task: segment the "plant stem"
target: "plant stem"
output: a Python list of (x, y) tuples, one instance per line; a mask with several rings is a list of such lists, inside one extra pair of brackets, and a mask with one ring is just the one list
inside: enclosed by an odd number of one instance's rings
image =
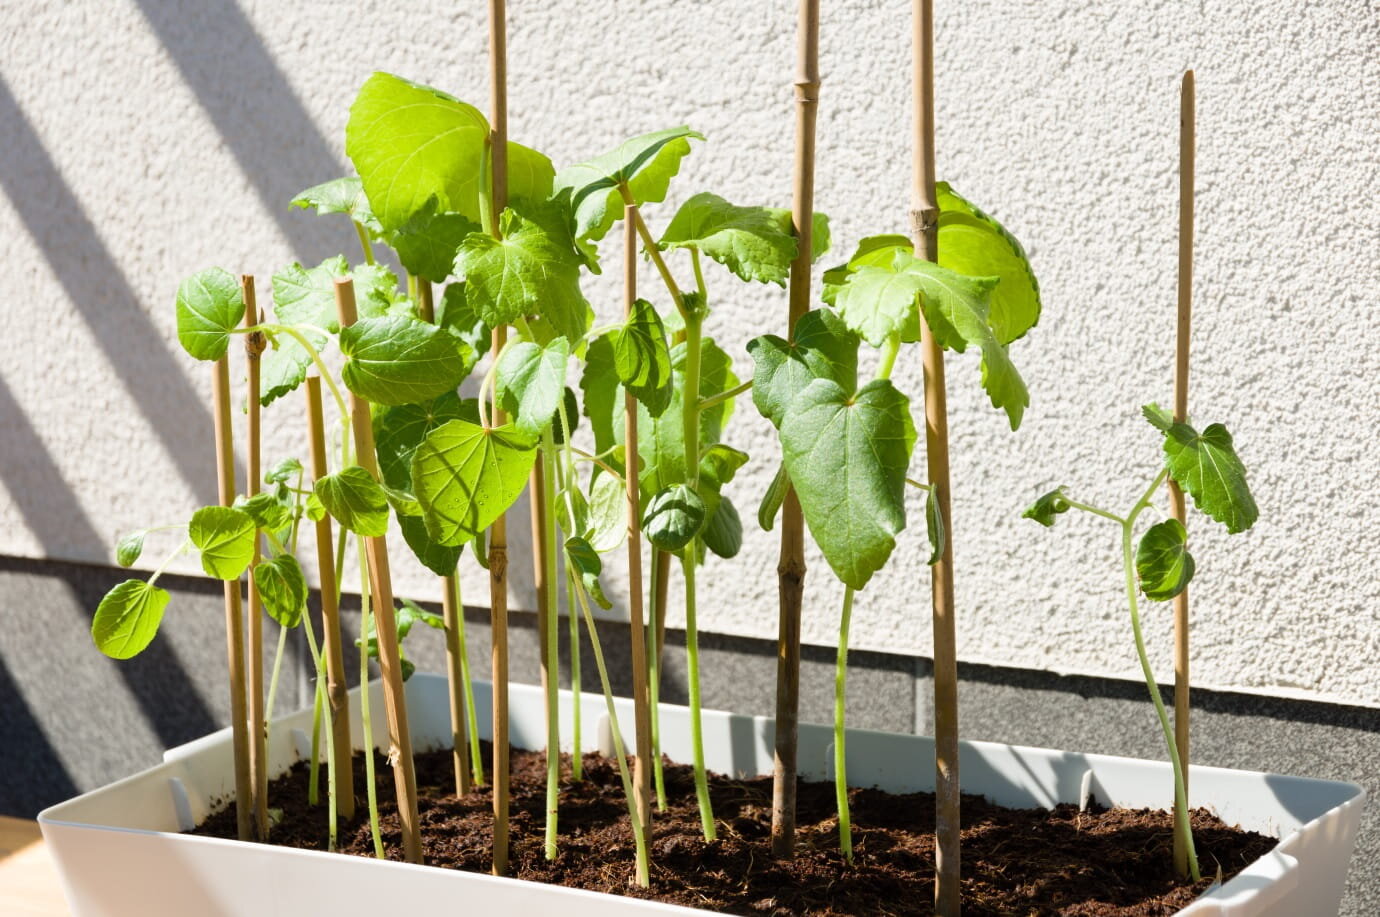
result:
[(358, 560), (361, 578), (361, 615), (359, 649), (359, 675), (361, 716), (364, 735), (364, 753), (366, 769), (366, 787), (370, 826), (376, 858), (387, 859), (381, 836), (377, 801), (375, 767), (374, 763), (375, 749), (371, 720), (370, 699), (371, 689), (368, 641), (365, 637), (370, 631), (371, 607), (367, 561), (363, 535), (356, 538)]
[(364, 226), (356, 221), (352, 221), (357, 234), (366, 263), (373, 266), (376, 263), (368, 233)]
[(311, 754), (309, 764), (308, 804), (312, 806), (319, 805), (319, 780), (320, 742), (323, 711), (326, 705), (323, 684), (317, 679), (314, 683), (313, 700), (313, 718), (311, 740)]
[(846, 753), (845, 700), (849, 627), (854, 598), (854, 588), (845, 587), (840, 623), (835, 679), (834, 734), (835, 782), (839, 824), (839, 838), (840, 848), (849, 865), (853, 864), (853, 856), (848, 787), (846, 772)]
[(628, 186), (624, 183), (619, 187), (625, 204), (632, 207), (631, 211), (635, 218), (635, 227), (643, 242), (644, 247), (661, 277), (682, 319), (688, 318), (683, 296), (681, 291), (665, 262), (661, 252), (644, 221), (639, 210), (635, 206), (635, 201)]
[(542, 515), (539, 535), (542, 541), (541, 556), (545, 589), (541, 596), (545, 609), (544, 632), (547, 732), (546, 761), (546, 811), (545, 856), (550, 861), (558, 856), (558, 821), (560, 762), (560, 741), (558, 680), (559, 666), (558, 651), (559, 628), (556, 581), (555, 507), (556, 455), (552, 430), (548, 428), (542, 435), (540, 460), (542, 468), (540, 494), (533, 494), (533, 499), (541, 498)]
[(1072, 508), (1076, 509), (1111, 520), (1123, 526), (1126, 521), (1123, 517), (1109, 511), (1065, 497), (1065, 501)]
[(467, 716), (471, 774), (474, 786), (484, 785), (485, 781), (482, 751), (477, 726), (477, 716), (475, 699), (467, 652), (464, 606), (461, 590), (461, 580), (457, 572), (454, 578), (455, 600), (457, 611), (456, 624), (455, 628)]
[(659, 730), (659, 701), (661, 653), (658, 638), (658, 622), (664, 614), (664, 594), (656, 587), (663, 579), (666, 557), (665, 553), (654, 548), (651, 550), (650, 575), (653, 587), (648, 596), (648, 605), (650, 624), (646, 633), (649, 692), (650, 734), (652, 743), (653, 773), (657, 810), (664, 813), (667, 805)]
[(581, 705), (582, 687), (581, 683), (580, 624), (580, 615), (576, 613), (575, 604), (572, 600), (574, 593), (575, 585), (567, 571), (567, 600), (568, 634), (570, 650), (570, 679), (572, 698), (572, 780), (579, 781), (583, 779)]
[(889, 379), (893, 371), (901, 343), (900, 334), (893, 334), (888, 337), (884, 345), (876, 377), (880, 379)]
[(284, 659), (288, 629), (280, 627), (280, 632), (271, 673), (264, 710), (265, 740), (266, 746), (274, 711), (276, 693), (282, 660)]
[(706, 398), (699, 399), (694, 408), (700, 412), (704, 413), (715, 406), (732, 399), (750, 390), (753, 384), (751, 379), (731, 389)]
[[(341, 764), (336, 757), (335, 742), (328, 742), (326, 746), (328, 781), (328, 850), (337, 850), (338, 823), (339, 773)], [(317, 696), (322, 697), (321, 685), (327, 677), (327, 667), (326, 660), (317, 643), (309, 614), (304, 614), (303, 619), (305, 634), (316, 672)], [(326, 731), (334, 735), (333, 711), (328, 703), (324, 709)], [(314, 746), (312, 755), (314, 763), (317, 756), (317, 752)], [(311, 785), (314, 791), (316, 782), (314, 776)]]
[(452, 741), (452, 766), (456, 796), (468, 795), (471, 787), (470, 765), (468, 759), (467, 736), (472, 719), (467, 720), (465, 702), (466, 683), (463, 650), (463, 606), (460, 602), (458, 573), (454, 572), (442, 578), (444, 633), (446, 646), (448, 687)]

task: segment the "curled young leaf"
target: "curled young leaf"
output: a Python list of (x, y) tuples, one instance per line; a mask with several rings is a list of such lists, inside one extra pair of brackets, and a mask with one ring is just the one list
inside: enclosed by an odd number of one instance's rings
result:
[(758, 521), (761, 528), (766, 531), (771, 531), (774, 527), (777, 514), (779, 513), (789, 486), (789, 479), (783, 464), (778, 469), (762, 498), (758, 512)]
[(252, 559), (257, 529), (253, 517), (240, 509), (218, 506), (208, 506), (197, 510), (193, 515), (188, 526), (188, 535), (194, 546), (199, 550), (203, 569), (211, 577), (227, 581), (237, 579), (248, 567)]
[(130, 533), (121, 538), (116, 547), (116, 558), (119, 566), (128, 568), (137, 562), (142, 553), (144, 541), (147, 531), (142, 529)]
[(647, 410), (652, 417), (658, 417), (669, 405), (673, 396), (670, 350), (662, 320), (652, 304), (644, 299), (637, 299), (626, 323), (614, 332), (611, 339), (615, 367), (619, 380)]
[[(784, 287), (798, 248), (789, 210), (758, 206), (737, 206), (712, 193), (703, 192), (693, 196), (682, 205), (668, 226), (659, 243), (662, 248), (692, 248), (722, 264), (743, 280), (777, 284)], [(828, 217), (817, 213), (814, 217), (812, 229), (812, 257), (818, 257), (829, 245)]]
[(642, 527), (650, 543), (658, 549), (669, 552), (676, 552), (687, 546), (698, 535), (706, 520), (706, 507), (701, 497), (686, 484), (675, 484), (657, 493), (645, 509)]
[(1038, 321), (1041, 311), (1039, 286), (1021, 243), (997, 221), (958, 194), (944, 181), (935, 184), (940, 213), (938, 224), (938, 262), (941, 267), (969, 277), (996, 277), (1000, 279), (990, 298), (990, 323), (998, 343), (1004, 346), (1025, 335)]
[(263, 492), (244, 500), (236, 502), (235, 507), (249, 515), (257, 528), (273, 532), (283, 529), (292, 521), (292, 507), (281, 502), (274, 493)]
[(382, 232), (382, 227), (373, 213), (363, 189), (362, 181), (356, 176), (348, 176), (329, 181), (309, 188), (299, 193), (290, 203), (291, 207), (303, 209), (315, 209), (318, 215), (341, 213), (363, 226), (375, 237)]
[(366, 537), (384, 536), (388, 530), (389, 504), (385, 492), (371, 474), (361, 466), (355, 465), (319, 479), (314, 486), (314, 492), (328, 513), (347, 530)]
[(196, 273), (182, 282), (176, 296), (176, 322), (179, 342), (190, 355), (199, 360), (214, 361), (223, 357), (228, 349), (230, 334), (243, 320), (245, 307), (239, 283), (230, 273), (220, 268), (209, 268)]
[(289, 483), (304, 471), (299, 460), (290, 457), (281, 461), (267, 472), (264, 477), (264, 482), (272, 484)]
[(567, 539), (564, 546), (566, 557), (578, 575), (585, 590), (598, 606), (603, 609), (610, 609), (613, 605), (602, 589), (599, 577), (602, 570), (602, 562), (597, 551), (584, 539), (577, 536)]
[(1070, 506), (1065, 496), (1063, 487), (1061, 486), (1041, 496), (1022, 513), (1022, 518), (1032, 519), (1046, 527), (1052, 527), (1055, 522), (1055, 517), (1070, 510)]
[(723, 496), (718, 500), (714, 511), (705, 526), (702, 535), (704, 546), (718, 556), (727, 559), (735, 557), (742, 548), (742, 522), (737, 510), (729, 498)]
[(289, 554), (280, 554), (254, 566), (251, 572), (265, 612), (281, 626), (289, 629), (298, 626), (306, 609), (308, 588), (303, 572), (296, 558)]
[(91, 631), (94, 643), (105, 655), (117, 659), (128, 659), (145, 649), (155, 636), (170, 598), (169, 593), (142, 580), (130, 579), (117, 584), (101, 600), (93, 617)]
[(1166, 601), (1181, 593), (1191, 580), (1195, 569), (1195, 563), (1187, 547), (1187, 532), (1179, 521), (1171, 518), (1152, 526), (1141, 539), (1135, 554), (1135, 565), (1143, 593), (1152, 601)]
[(371, 402), (384, 405), (398, 405), (428, 401), (456, 388), (473, 367), (475, 356), (467, 345), (434, 325), (404, 316), (387, 316), (362, 320), (341, 331), (339, 341), (347, 360), (342, 370), (342, 378), (351, 391)]

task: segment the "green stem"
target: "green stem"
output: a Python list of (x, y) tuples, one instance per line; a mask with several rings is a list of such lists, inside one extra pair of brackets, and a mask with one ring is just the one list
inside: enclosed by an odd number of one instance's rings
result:
[(264, 722), (265, 726), (265, 747), (267, 747), (268, 735), (273, 720), (276, 692), (279, 681), (282, 660), (285, 654), (286, 640), (289, 629), (280, 627), (280, 633), (273, 664), (265, 704)]
[(184, 539), (176, 549), (168, 554), (150, 576), (147, 582), (149, 586), (153, 585), (175, 558), (182, 554), (191, 544), (190, 539)]
[(691, 254), (692, 264), (697, 290), (702, 302), (707, 302), (707, 290), (702, 270), (700, 251), (697, 246), (690, 249)]
[(319, 805), (319, 773), (321, 734), (323, 714), (327, 706), (323, 684), (319, 678), (314, 681), (313, 719), (311, 741), (311, 754), (309, 768), (308, 803), (312, 806)]
[(370, 677), (368, 641), (362, 637), (370, 632), (371, 606), (367, 565), (363, 535), (356, 538), (361, 579), (361, 616), (359, 650), (359, 680), (361, 688), (360, 699), (362, 726), (364, 734), (364, 753), (366, 769), (366, 788), (371, 832), (376, 858), (386, 859), (386, 853), (381, 838), (375, 781), (374, 748), (370, 709)]
[(657, 630), (656, 583), (663, 553), (654, 549), (651, 551), (650, 580), (653, 586), (648, 595), (649, 623), (646, 633), (649, 692), (650, 722), (655, 791), (658, 811), (665, 812), (667, 805), (663, 766), (661, 754), (659, 720), (660, 654), (657, 650)]
[(581, 704), (582, 685), (580, 643), (580, 618), (570, 599), (574, 592), (575, 585), (571, 576), (567, 571), (567, 595), (568, 631), (570, 650), (570, 677), (572, 700), (572, 779), (578, 781), (583, 780)]
[(471, 758), (471, 768), (474, 786), (485, 784), (482, 752), (477, 725), (476, 705), (468, 658), (465, 625), (464, 606), (461, 590), (461, 579), (458, 573), (452, 578), (455, 585), (457, 614), (457, 636), (461, 670), (461, 676), (469, 727), (467, 731)]
[(849, 628), (855, 589), (846, 586), (844, 594), (839, 633), (835, 680), (834, 733), (835, 781), (839, 824), (839, 838), (840, 848), (849, 865), (853, 864), (853, 853), (846, 764), (845, 700)]
[(699, 399), (695, 409), (702, 413), (717, 405), (734, 398), (752, 389), (753, 381), (749, 380), (729, 390), (706, 398)]
[[(334, 851), (338, 845), (338, 769), (340, 765), (335, 756), (334, 742), (326, 742), (327, 770), (328, 820), (328, 849)], [(317, 698), (325, 697), (321, 686), (327, 681), (325, 659), (318, 646), (309, 615), (303, 615), (305, 634), (316, 672)], [(331, 709), (329, 704), (324, 704), (324, 725), (326, 733), (334, 735)], [(314, 740), (312, 756), (314, 765), (318, 754)], [(315, 790), (316, 780), (314, 776), (311, 782), (312, 790)]]
[(880, 362), (876, 374), (876, 379), (889, 379), (894, 367), (899, 351), (901, 341), (899, 333), (888, 336), (882, 350)]
[(358, 236), (366, 263), (373, 266), (376, 263), (370, 240), (367, 231), (363, 225), (356, 221), (352, 221)]
[(1127, 520), (1109, 511), (1065, 497), (1065, 502), (1072, 508), (1080, 510), (1115, 522), (1121, 525), (1125, 525)]
[(549, 675), (547, 679), (546, 812), (545, 857), (553, 861), (558, 855), (558, 821), (560, 762), (559, 700), (558, 689), (559, 655), (558, 599), (556, 556), (555, 492), (557, 488), (556, 455), (552, 430), (548, 428), (542, 435), (541, 452), (544, 486), (542, 490), (545, 524), (541, 534), (544, 544), (544, 570), (546, 584), (546, 662)]

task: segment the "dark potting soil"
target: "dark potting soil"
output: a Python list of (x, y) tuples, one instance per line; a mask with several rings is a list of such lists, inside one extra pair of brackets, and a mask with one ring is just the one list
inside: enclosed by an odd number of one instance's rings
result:
[[(856, 863), (847, 866), (839, 851), (833, 783), (801, 782), (798, 793), (798, 854), (792, 861), (769, 857), (771, 778), (737, 780), (711, 774), (710, 788), (719, 840), (704, 843), (689, 766), (666, 764), (667, 811), (653, 816), (650, 890), (633, 886), (634, 846), (616, 762), (593, 753), (583, 756), (583, 780), (571, 782), (569, 756), (564, 756), (559, 816), (560, 854), (553, 862), (543, 852), (545, 757), (541, 752), (512, 753), (511, 876), (741, 915), (932, 915), (934, 800), (932, 794), (893, 794), (861, 788), (850, 791)], [(1171, 816), (1163, 811), (1113, 809), (1081, 812), (1073, 805), (1027, 810), (1006, 809), (971, 795), (962, 799), (964, 915), (1171, 915), (1191, 902), (1212, 880), (1183, 886), (1173, 878)], [(460, 799), (454, 795), (450, 752), (417, 755), (420, 822), (428, 865), (488, 873), (491, 863), (491, 797), (487, 785)], [(270, 786), (270, 806), (283, 811), (271, 834), (276, 845), (325, 850), (327, 843), (323, 765), (321, 807), (307, 806), (308, 768), (301, 762)], [(1204, 876), (1229, 878), (1275, 846), (1275, 839), (1229, 827), (1201, 808), (1191, 815)], [(376, 764), (382, 836), (390, 859), (403, 859), (390, 769), (379, 755)], [(354, 820), (340, 827), (340, 846), (344, 853), (371, 857), (374, 852), (362, 790)], [(231, 806), (210, 817), (192, 833), (229, 838), (237, 833)], [(355, 755), (356, 788), (364, 787), (364, 758)]]

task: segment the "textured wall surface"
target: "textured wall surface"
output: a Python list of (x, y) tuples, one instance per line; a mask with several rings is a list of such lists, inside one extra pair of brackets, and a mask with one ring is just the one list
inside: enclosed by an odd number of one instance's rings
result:
[[(1195, 680), (1229, 688), (1380, 705), (1371, 667), (1380, 646), (1380, 582), (1369, 559), (1380, 461), (1369, 447), (1380, 401), (1377, 123), (1380, 119), (1380, 6), (1360, 0), (1308, 4), (940, 2), (937, 7), (939, 172), (1024, 239), (1044, 288), (1043, 321), (1013, 352), (1033, 395), (1024, 428), (1013, 436), (979, 390), (974, 357), (953, 357), (949, 369), (961, 658), (1013, 666), (1136, 677), (1120, 590), (1114, 530), (1101, 520), (1069, 518), (1053, 533), (1018, 518), (1030, 498), (1057, 483), (1108, 507), (1129, 507), (1158, 463), (1156, 437), (1137, 414), (1143, 401), (1169, 399), (1174, 291), (1178, 73), (1194, 66), (1199, 80), (1198, 280), (1192, 412), (1229, 423), (1249, 468), (1263, 518), (1250, 534), (1229, 539), (1190, 519), (1200, 576), (1195, 589)], [(336, 3), (141, 0), (43, 5), (5, 0), (0, 51), (0, 251), (7, 269), (0, 343), (0, 554), (108, 563), (119, 532), (182, 517), (214, 496), (207, 371), (182, 354), (173, 335), (172, 295), (181, 277), (210, 263), (267, 276), (293, 258), (309, 263), (354, 246), (347, 226), (286, 208), (297, 190), (346, 172), (342, 133), (351, 96), (373, 69), (391, 70), (487, 105), (483, 4), (366, 4), (349, 16)], [(795, 5), (654, 0), (593, 5), (515, 0), (510, 3), (511, 134), (564, 164), (602, 151), (627, 135), (684, 122), (706, 134), (651, 222), (663, 226), (678, 201), (707, 188), (743, 203), (789, 204)], [(867, 233), (903, 230), (908, 191), (909, 4), (824, 3), (818, 207), (832, 215), (837, 256)], [(923, 531), (913, 528), (855, 609), (854, 646), (924, 655), (930, 646)], [(712, 562), (701, 580), (701, 627), (723, 634), (774, 635), (776, 537), (753, 530), (736, 562)], [(743, 343), (784, 323), (784, 292), (745, 287), (714, 267), (709, 329), (748, 371)], [(744, 400), (726, 439), (755, 455), (729, 491), (749, 521), (776, 462), (769, 427)], [(821, 645), (833, 640), (840, 590), (813, 556), (804, 636)], [(270, 410), (266, 460), (300, 452), (300, 397)], [(399, 560), (399, 591), (431, 599), (435, 580)], [(1148, 635), (1167, 676), (1168, 611), (1151, 610)], [(617, 290), (607, 278), (586, 291), (603, 316), (618, 309)], [(918, 397), (918, 353), (904, 355), (897, 383)], [(531, 608), (530, 577), (515, 577), (514, 605)], [(515, 557), (525, 548), (525, 507), (512, 527)], [(467, 597), (484, 596), (482, 576), (468, 570)], [(151, 540), (146, 562), (171, 544)]]

